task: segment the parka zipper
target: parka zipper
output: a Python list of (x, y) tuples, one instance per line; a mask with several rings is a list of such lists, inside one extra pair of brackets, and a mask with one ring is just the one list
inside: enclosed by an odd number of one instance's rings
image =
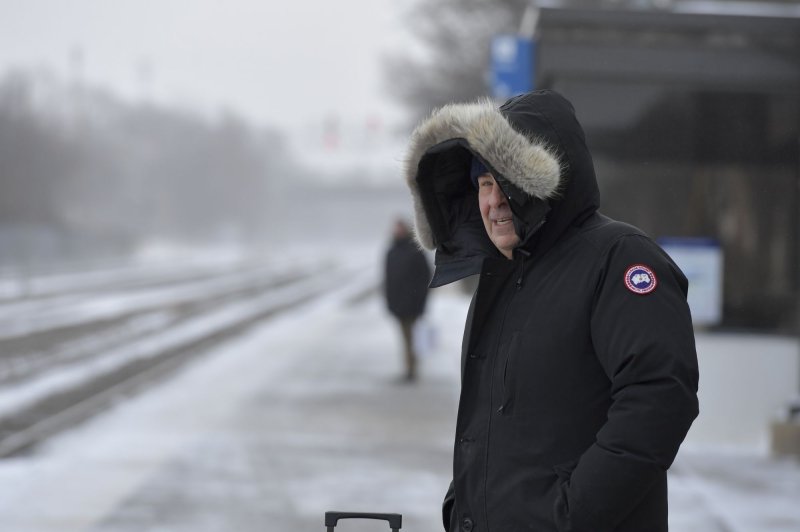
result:
[[(512, 350), (515, 346), (519, 333), (515, 332), (513, 335), (506, 351), (506, 357), (504, 363), (503, 375), (502, 398), (501, 406), (498, 408), (497, 412), (502, 415), (508, 402), (506, 387), (507, 375), (510, 356)], [(523, 280), (525, 272), (525, 260), (530, 257), (530, 253), (521, 248), (516, 250), (520, 258), (516, 282), (516, 291), (519, 292), (523, 285)], [(503, 326), (505, 321), (505, 313), (504, 315)], [(511, 301), (508, 302), (510, 307)]]
[(525, 260), (530, 257), (530, 253), (522, 249), (517, 249), (517, 252), (521, 259), (520, 261), (516, 283), (517, 291), (521, 290), (523, 284), (524, 272)]
[(503, 372), (502, 392), (501, 399), (501, 404), (497, 411), (498, 414), (503, 415), (506, 407), (509, 403), (511, 399), (507, 392), (508, 371), (510, 363), (511, 355), (515, 348), (519, 337), (519, 332), (515, 332), (512, 337), (505, 351), (505, 356)]
[[(486, 446), (484, 460), (483, 490), (484, 516), (487, 531), (489, 530), (488, 515), (488, 498), (487, 494), (488, 490), (489, 456), (492, 419), (495, 413), (493, 406), (491, 404), (493, 395), (495, 378), (495, 372), (498, 366), (493, 362), (490, 380), (489, 409), (489, 414), (487, 422), (487, 427)], [(498, 344), (494, 350), (495, 358), (498, 354), (499, 343), (504, 329), (507, 315), (509, 309), (517, 292), (521, 291), (523, 280), (525, 258), (530, 256), (529, 252), (519, 249), (517, 250), (521, 257), (519, 271), (517, 278), (515, 282), (516, 290), (511, 292), (504, 308), (499, 330)], [(506, 368), (504, 368), (504, 377), (501, 400), (505, 401), (505, 372)], [(502, 414), (502, 404), (498, 413)]]

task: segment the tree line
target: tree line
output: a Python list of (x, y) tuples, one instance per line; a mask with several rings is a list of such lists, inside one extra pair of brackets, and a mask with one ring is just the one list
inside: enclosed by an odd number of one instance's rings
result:
[(186, 112), (144, 103), (132, 104), (100, 90), (67, 85), (26, 72), (14, 72), (0, 80), (0, 264), (47, 261), (53, 258), (84, 258), (125, 255), (152, 237), (193, 243), (230, 240), (247, 241), (263, 239), (266, 235), (274, 177), (291, 171), (280, 136), (276, 131), (257, 129), (231, 114), (212, 120)]

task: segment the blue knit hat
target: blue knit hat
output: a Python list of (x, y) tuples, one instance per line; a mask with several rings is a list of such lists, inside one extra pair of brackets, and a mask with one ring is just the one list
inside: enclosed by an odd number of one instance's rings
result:
[(472, 157), (470, 172), (470, 178), (475, 188), (478, 188), (478, 177), (484, 174), (489, 172), (488, 168), (476, 157)]

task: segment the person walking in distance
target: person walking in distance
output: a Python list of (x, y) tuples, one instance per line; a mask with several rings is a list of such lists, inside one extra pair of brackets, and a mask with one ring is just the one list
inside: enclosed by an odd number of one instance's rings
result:
[(398, 322), (402, 338), (405, 372), (401, 381), (410, 382), (416, 380), (418, 373), (418, 359), (415, 347), (414, 331), (416, 322), (424, 314), (431, 272), (428, 261), (424, 253), (413, 240), (409, 226), (403, 219), (397, 219), (394, 224), (391, 243), (386, 254), (385, 261), (384, 292), (388, 310)]
[(498, 108), (490, 100), (445, 106), (420, 123), (411, 136), (405, 176), (415, 205), (416, 235), (422, 245), (436, 251), (432, 288), (472, 275), (480, 278), (468, 312), (462, 347), (461, 384), (453, 458), (453, 479), (443, 503), (443, 525), (448, 532), (667, 532), (667, 471), (698, 412), (698, 368), (691, 317), (686, 300), (687, 279), (671, 259), (641, 230), (599, 214), (599, 191), (589, 150), (571, 102), (552, 90), (540, 90), (514, 97)]

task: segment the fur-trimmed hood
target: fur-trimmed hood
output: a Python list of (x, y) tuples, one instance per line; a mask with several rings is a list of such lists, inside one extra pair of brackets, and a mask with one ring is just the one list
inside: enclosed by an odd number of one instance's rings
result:
[(409, 145), (405, 175), (414, 200), (416, 238), (423, 247), (436, 250), (437, 271), (431, 286), (437, 286), (479, 272), (483, 257), (500, 255), (485, 233), (478, 207), (477, 193), (469, 178), (470, 163), (473, 156), (485, 164), (509, 199), (521, 247), (528, 254), (539, 254), (549, 247), (571, 224), (579, 222), (598, 207), (599, 195), (590, 156), (585, 144), (582, 130), (568, 101), (554, 91), (544, 90), (529, 93), (513, 98), (498, 108), (488, 99), (470, 103), (448, 105), (435, 111), (414, 130)]
[(535, 138), (529, 138), (514, 129), (489, 99), (473, 103), (448, 105), (435, 112), (414, 131), (410, 143), (406, 177), (415, 199), (417, 237), (422, 245), (430, 249), (435, 249), (434, 238), (419, 197), (420, 192), (416, 180), (418, 163), (429, 149), (443, 142), (456, 138), (464, 139), (474, 154), (487, 163), (487, 167), (501, 175), (528, 195), (547, 200), (556, 195), (561, 176), (561, 168), (556, 154), (545, 142)]

